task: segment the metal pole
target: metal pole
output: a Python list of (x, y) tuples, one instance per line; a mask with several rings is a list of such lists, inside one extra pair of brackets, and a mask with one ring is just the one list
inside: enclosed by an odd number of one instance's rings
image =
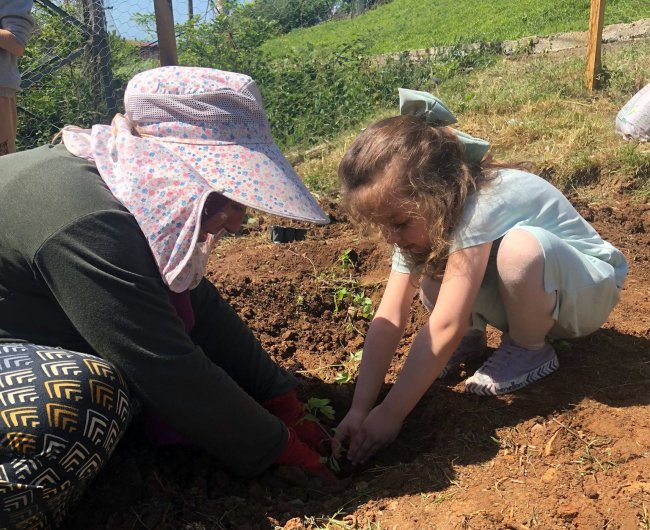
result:
[(154, 0), (154, 4), (156, 23), (158, 38), (160, 65), (163, 66), (178, 65), (178, 58), (174, 27), (172, 4), (171, 0)]
[(193, 11), (193, 0), (187, 0), (188, 4), (188, 19), (192, 19), (193, 17), (194, 12)]

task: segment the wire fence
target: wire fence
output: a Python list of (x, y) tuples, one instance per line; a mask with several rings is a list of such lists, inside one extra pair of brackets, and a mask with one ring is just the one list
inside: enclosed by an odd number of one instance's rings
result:
[[(48, 142), (66, 124), (89, 126), (95, 123), (107, 123), (115, 113), (122, 111), (122, 94), (127, 81), (139, 71), (158, 65), (158, 42), (155, 17), (154, 0), (34, 0), (33, 14), (36, 20), (36, 29), (28, 44), (25, 55), (21, 60), (22, 90), (18, 96), (19, 119), (17, 143), (18, 150), (31, 148)], [(196, 24), (209, 21), (227, 8), (228, 3), (221, 0), (173, 0), (173, 22), (181, 25), (191, 19)], [(370, 0), (355, 0), (357, 12), (362, 12)]]
[(104, 12), (101, 0), (81, 0), (55, 3), (50, 0), (36, 0), (33, 12), (37, 25), (21, 62), (22, 90), (18, 98), (18, 109), (20, 116), (17, 143), (19, 149), (32, 147), (45, 141), (60, 129), (64, 122), (73, 123), (83, 117), (88, 120), (102, 120), (110, 113), (116, 111), (117, 107), (110, 65), (110, 58)]

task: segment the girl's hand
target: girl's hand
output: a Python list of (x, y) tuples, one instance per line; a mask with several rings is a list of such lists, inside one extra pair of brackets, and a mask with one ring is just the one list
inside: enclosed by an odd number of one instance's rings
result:
[(332, 448), (333, 454), (336, 458), (340, 458), (342, 452), (344, 451), (343, 444), (346, 440), (350, 439), (351, 441), (355, 440), (362, 425), (367, 416), (366, 412), (360, 410), (350, 409), (344, 418), (337, 427), (332, 442)]
[(380, 449), (394, 440), (397, 436), (401, 428), (403, 421), (403, 416), (396, 414), (390, 410), (382, 403), (371, 411), (356, 434), (351, 440), (350, 448), (348, 452), (348, 459), (354, 464), (362, 464), (371, 456)]

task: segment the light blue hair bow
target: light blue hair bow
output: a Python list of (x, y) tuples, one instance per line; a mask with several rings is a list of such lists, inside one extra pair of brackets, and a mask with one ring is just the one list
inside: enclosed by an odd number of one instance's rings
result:
[[(448, 126), (458, 121), (454, 115), (441, 100), (426, 92), (399, 88), (400, 115), (413, 115), (422, 118), (427, 123), (433, 126)], [(456, 129), (450, 128), (456, 135), (463, 148), (466, 161), (471, 164), (479, 164), (491, 146), (486, 140), (474, 137)]]

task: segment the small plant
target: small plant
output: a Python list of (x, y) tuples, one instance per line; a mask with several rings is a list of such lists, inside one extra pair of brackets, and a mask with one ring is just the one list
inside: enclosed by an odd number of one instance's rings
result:
[(341, 267), (344, 271), (350, 271), (354, 269), (356, 265), (355, 260), (353, 256), (354, 251), (351, 249), (347, 249), (339, 256), (338, 261), (340, 263)]
[(313, 397), (308, 399), (305, 405), (306, 412), (305, 419), (319, 423), (320, 423), (319, 415), (329, 420), (335, 420), (335, 415), (334, 408), (329, 404), (330, 400), (326, 398), (317, 398)]
[(326, 465), (329, 469), (335, 473), (339, 473), (341, 470), (340, 464), (338, 462), (337, 458), (333, 455), (328, 457), (323, 455), (320, 459), (320, 462), (324, 465)]
[[(320, 417), (333, 421), (335, 418), (335, 413), (334, 409), (330, 404), (330, 400), (326, 398), (317, 398), (313, 397), (308, 399), (305, 405), (306, 414), (304, 420), (315, 422), (331, 440), (332, 436), (331, 431), (320, 422)], [(341, 469), (337, 459), (334, 455), (320, 457), (320, 462), (335, 473), (339, 473)]]
[(296, 297), (296, 311), (300, 311), (303, 307), (305, 300), (303, 295), (302, 294), (298, 294)]
[(373, 301), (365, 295), (365, 291), (346, 287), (341, 287), (335, 291), (333, 298), (334, 306), (334, 312), (338, 313), (343, 303), (348, 303), (347, 314), (349, 318), (356, 318), (360, 316), (365, 319), (370, 319), (374, 314)]
[(360, 316), (367, 320), (374, 316), (374, 310), (372, 300), (365, 295), (365, 291), (361, 291), (353, 294), (351, 304), (348, 308), (348, 313), (352, 318)]
[(341, 287), (335, 291), (333, 298), (334, 306), (334, 312), (337, 313), (339, 312), (340, 305), (349, 297), (350, 291), (345, 287)]
[(336, 373), (335, 382), (338, 384), (345, 384), (351, 381), (357, 373), (359, 364), (361, 360), (363, 352), (361, 349), (356, 352), (350, 354), (348, 360), (340, 365), (344, 369)]

